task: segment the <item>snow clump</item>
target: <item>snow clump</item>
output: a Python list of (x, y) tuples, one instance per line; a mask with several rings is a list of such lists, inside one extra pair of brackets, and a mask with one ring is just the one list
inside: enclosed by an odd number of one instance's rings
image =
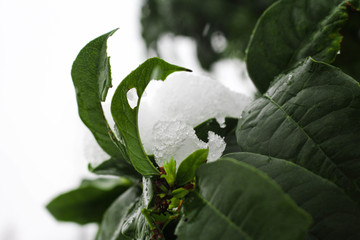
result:
[(146, 153), (150, 155), (154, 155), (157, 163), (162, 166), (164, 161), (168, 161), (172, 157), (177, 161), (177, 165), (190, 154), (198, 149), (209, 148), (209, 152), (208, 161), (213, 161), (219, 158), (225, 149), (226, 145), (223, 138), (212, 132), (208, 132), (208, 142), (206, 143), (197, 138), (193, 128), (211, 118), (216, 118), (221, 127), (225, 127), (225, 117), (240, 118), (242, 111), (250, 101), (250, 98), (240, 93), (232, 91), (219, 82), (207, 77), (185, 72), (177, 72), (168, 76), (165, 81), (151, 81), (145, 91), (146, 95), (142, 97), (139, 110), (139, 133)]

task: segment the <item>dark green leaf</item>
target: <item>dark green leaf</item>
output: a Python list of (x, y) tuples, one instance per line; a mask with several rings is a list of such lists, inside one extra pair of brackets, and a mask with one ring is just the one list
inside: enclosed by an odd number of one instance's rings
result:
[(263, 97), (258, 99), (248, 106), (243, 113), (243, 118), (239, 120), (238, 128), (236, 132), (238, 143), (242, 151), (258, 153), (265, 155), (288, 160), (300, 165), (321, 176), (334, 182), (339, 186), (345, 189), (355, 200), (359, 202), (360, 166), (360, 88), (359, 83), (336, 68), (329, 65), (317, 62), (311, 59), (307, 59), (285, 75), (279, 77), (274, 84)]
[(226, 147), (223, 153), (224, 154), (235, 152), (240, 152), (240, 149), (237, 143), (237, 139), (236, 138), (235, 133), (233, 133), (226, 137), (225, 137), (224, 141), (226, 142)]
[(158, 175), (159, 172), (147, 156), (143, 148), (138, 130), (138, 106), (133, 109), (130, 106), (127, 99), (127, 93), (130, 89), (135, 88), (139, 99), (137, 105), (139, 105), (142, 95), (146, 87), (151, 80), (165, 80), (168, 75), (176, 71), (190, 71), (188, 70), (168, 63), (158, 58), (151, 58), (146, 61), (124, 79), (116, 90), (111, 105), (111, 111), (117, 127), (125, 142), (131, 163), (138, 172), (145, 176), (152, 175)]
[(203, 141), (206, 142), (208, 141), (208, 132), (211, 131), (222, 137), (225, 137), (229, 135), (235, 130), (238, 120), (239, 119), (231, 118), (225, 118), (225, 127), (220, 127), (220, 126), (216, 119), (210, 119), (202, 123), (194, 128), (195, 131), (198, 138)]
[(187, 183), (194, 179), (196, 171), (199, 167), (207, 161), (207, 159), (209, 151), (208, 149), (201, 149), (197, 150), (191, 154), (184, 160), (180, 164), (176, 175), (176, 179), (175, 183), (179, 186), (185, 185)]
[(265, 92), (268, 88), (271, 81), (279, 74), (300, 60), (311, 55), (316, 60), (330, 63), (333, 62), (340, 48), (342, 36), (338, 33), (347, 20), (346, 4), (353, 2), (358, 6), (358, 0), (351, 1), (341, 0), (335, 0), (331, 1), (325, 0), (310, 1), (298, 0), (283, 0), (275, 3), (266, 11), (258, 21), (248, 46), (246, 59), (249, 75), (260, 92)]
[(128, 163), (127, 161), (123, 161), (119, 159), (112, 158), (108, 160), (93, 168), (90, 164), (88, 165), (89, 171), (99, 175), (110, 175), (128, 178), (135, 182), (140, 180), (141, 176), (138, 172), (134, 170), (133, 166)]
[(225, 126), (224, 128), (220, 127), (220, 126), (216, 120), (217, 119), (210, 119), (201, 124), (194, 128), (195, 131), (198, 138), (203, 141), (206, 142), (208, 141), (208, 132), (211, 131), (224, 138), (224, 139), (226, 143), (226, 147), (224, 151), (224, 153), (239, 152), (240, 150), (237, 144), (235, 135), (235, 131), (238, 120), (239, 119), (231, 118), (225, 118)]
[(94, 222), (100, 222), (106, 209), (109, 207), (116, 198), (130, 187), (132, 183), (124, 179), (98, 179), (94, 180), (84, 180), (78, 189), (62, 194), (54, 199), (46, 206), (50, 213), (59, 221), (69, 221), (84, 224)]
[(176, 230), (176, 234), (179, 240), (186, 239), (205, 239), (209, 240), (216, 239), (245, 239), (290, 240), (303, 239), (311, 222), (310, 217), (293, 202), (287, 195), (283, 193), (279, 186), (265, 174), (253, 167), (237, 161), (233, 159), (224, 160), (206, 164), (199, 168), (196, 175), (197, 183), (197, 190), (190, 194), (184, 202), (184, 214)]
[(109, 58), (107, 55), (107, 39), (117, 30), (114, 30), (97, 38), (90, 42), (81, 50), (73, 64), (71, 74), (73, 81), (75, 87), (79, 113), (80, 117), (84, 123), (90, 130), (98, 143), (106, 153), (113, 157), (122, 158), (126, 157), (126, 152), (124, 146), (117, 141), (109, 127), (104, 115), (101, 102), (105, 100), (108, 89), (111, 87), (111, 75)]
[(343, 71), (351, 76), (360, 83), (360, 67), (359, 69), (360, 63), (360, 31), (359, 33), (360, 25), (360, 11), (357, 11), (349, 7), (347, 7), (348, 12), (349, 16), (349, 21), (345, 25), (341, 31), (341, 33), (344, 37), (341, 46), (340, 54), (336, 58), (335, 62), (332, 64), (338, 67)]
[(302, 167), (287, 161), (258, 154), (242, 152), (244, 153), (236, 153), (223, 156), (224, 159), (228, 158), (232, 158), (251, 165), (264, 172), (278, 183), (287, 194), (302, 208), (312, 215), (314, 222), (310, 229), (309, 234), (313, 239), (326, 240), (351, 239), (360, 239), (360, 210), (357, 204), (351, 199), (339, 188), (331, 182), (316, 175)]
[(132, 187), (125, 192), (116, 200), (112, 204), (105, 213), (97, 236), (96, 240), (118, 240), (129, 239), (122, 235), (120, 231), (123, 224), (126, 219), (125, 216), (130, 207), (136, 202), (139, 197), (141, 193), (139, 187)]

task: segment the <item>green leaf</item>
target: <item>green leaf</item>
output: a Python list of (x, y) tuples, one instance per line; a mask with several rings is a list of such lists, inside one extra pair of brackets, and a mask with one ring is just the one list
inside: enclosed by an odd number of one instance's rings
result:
[(333, 65), (339, 67), (343, 71), (351, 76), (360, 83), (360, 68), (359, 70), (360, 62), (360, 43), (359, 45), (360, 37), (359, 33), (360, 25), (360, 6), (357, 11), (347, 6), (347, 11), (349, 15), (349, 19), (340, 32), (343, 36), (343, 40), (341, 44), (341, 48), (340, 52), (333, 63)]
[(176, 162), (172, 157), (169, 162), (165, 162), (163, 166), (166, 174), (161, 175), (162, 178), (166, 178), (165, 179), (170, 186), (171, 187), (175, 184), (176, 174)]
[(287, 161), (280, 159), (272, 158), (263, 155), (243, 152), (244, 153), (236, 153), (223, 156), (223, 159), (231, 158), (251, 165), (264, 172), (279, 184), (284, 191), (302, 208), (309, 213), (310, 213), (314, 221), (310, 229), (309, 234), (313, 239), (326, 240), (351, 239), (360, 239), (360, 210), (358, 205), (344, 193), (341, 189), (331, 182), (318, 176), (302, 167)]
[(195, 176), (196, 171), (202, 164), (206, 163), (209, 151), (208, 149), (199, 149), (194, 152), (188, 156), (185, 160), (183, 160), (179, 166), (176, 176), (176, 181), (177, 186), (181, 186), (193, 180)]
[(279, 186), (265, 174), (251, 166), (229, 158), (206, 164), (199, 168), (196, 175), (197, 183), (197, 190), (189, 194), (183, 205), (184, 215), (178, 225), (175, 233), (178, 237), (177, 240), (188, 239), (205, 239), (209, 240), (216, 239), (241, 239), (292, 240), (303, 239), (311, 222), (309, 215), (299, 208), (287, 195), (283, 193)]
[(223, 153), (223, 155), (228, 153), (239, 152), (241, 151), (237, 143), (237, 138), (236, 140), (235, 132), (224, 138), (225, 144), (226, 142), (226, 147)]
[(101, 102), (105, 100), (108, 89), (111, 87), (111, 75), (109, 58), (107, 55), (107, 39), (118, 29), (116, 29), (95, 39), (87, 44), (80, 52), (73, 64), (71, 74), (76, 92), (79, 114), (81, 119), (91, 132), (102, 149), (112, 157), (123, 158), (127, 156), (124, 146), (117, 141), (106, 120), (102, 109)]
[(135, 182), (139, 181), (141, 179), (141, 175), (136, 171), (134, 169), (132, 165), (131, 165), (126, 161), (121, 161), (121, 159), (110, 158), (109, 160), (105, 161), (99, 165), (95, 167), (92, 167), (90, 163), (87, 168), (93, 173), (100, 175), (109, 175), (123, 177), (127, 178)]
[(236, 132), (238, 143), (242, 151), (251, 152), (288, 160), (300, 165), (321, 176), (334, 182), (339, 186), (345, 189), (355, 200), (359, 202), (360, 166), (360, 88), (359, 83), (336, 68), (326, 64), (317, 62), (309, 58), (285, 75), (279, 77), (268, 92), (248, 106), (239, 122)]
[(130, 187), (132, 183), (125, 179), (100, 179), (102, 178), (94, 180), (83, 180), (79, 188), (60, 195), (54, 199), (46, 206), (49, 212), (59, 221), (69, 221), (81, 224), (85, 224), (93, 222), (100, 222), (106, 210), (116, 198)]
[(264, 93), (268, 88), (273, 78), (305, 57), (311, 56), (316, 60), (330, 63), (333, 62), (340, 48), (342, 37), (339, 32), (348, 18), (346, 10), (346, 5), (352, 2), (358, 5), (358, 0), (351, 1), (341, 0), (335, 0), (331, 1), (325, 0), (310, 1), (298, 0), (282, 0), (275, 3), (269, 8), (264, 13), (258, 21), (248, 46), (246, 59), (249, 75), (260, 92)]
[(133, 204), (129, 210), (124, 218), (125, 219), (122, 225), (121, 230), (121, 234), (131, 239), (144, 240), (149, 240), (153, 234), (149, 224), (146, 219), (142, 212), (143, 209), (148, 209), (149, 205), (152, 200), (154, 196), (154, 188), (152, 184), (151, 179), (143, 177), (143, 192), (140, 200)]
[(125, 220), (122, 226), (121, 233), (121, 234), (129, 239), (145, 240), (149, 240), (152, 236), (152, 232), (150, 226), (147, 222), (147, 221), (145, 217), (141, 212), (144, 208), (141, 201), (137, 201), (130, 209), (125, 218)]
[[(177, 200), (185, 197), (190, 191), (186, 189), (182, 188), (178, 188), (174, 190), (171, 193), (171, 194), (173, 197), (173, 199), (177, 199)], [(180, 204), (176, 204), (174, 208), (178, 206)]]
[(136, 202), (139, 197), (141, 193), (139, 187), (131, 187), (125, 192), (117, 199), (113, 203), (108, 209), (105, 213), (97, 236), (95, 240), (118, 240), (129, 239), (122, 235), (120, 231), (123, 224), (126, 220), (125, 215), (126, 217), (127, 212), (134, 202)]
[(238, 119), (234, 118), (228, 118), (225, 118), (225, 127), (221, 128), (216, 119), (210, 119), (195, 127), (194, 129), (196, 134), (199, 139), (205, 142), (209, 141), (208, 140), (208, 132), (211, 131), (224, 138), (224, 140), (226, 143), (226, 147), (223, 154), (227, 153), (236, 152), (240, 151), (236, 141), (235, 132), (236, 127), (237, 125)]
[[(152, 58), (147, 60), (125, 78), (117, 88), (112, 100), (111, 107), (111, 112), (117, 127), (125, 142), (131, 163), (138, 172), (146, 176), (159, 174), (159, 172), (147, 156), (143, 148), (138, 130), (138, 107), (143, 93), (146, 87), (151, 80), (165, 80), (168, 75), (176, 71), (188, 71), (190, 70), (170, 64), (158, 58)], [(139, 98), (137, 106), (133, 109), (130, 106), (127, 99), (127, 93), (132, 87), (136, 89)]]
[(212, 118), (202, 123), (194, 128), (196, 134), (199, 139), (205, 142), (209, 141), (208, 140), (208, 132), (211, 131), (222, 137), (225, 137), (231, 134), (235, 130), (238, 120), (239, 119), (233, 118), (225, 118), (225, 127), (221, 127), (217, 121), (216, 119)]

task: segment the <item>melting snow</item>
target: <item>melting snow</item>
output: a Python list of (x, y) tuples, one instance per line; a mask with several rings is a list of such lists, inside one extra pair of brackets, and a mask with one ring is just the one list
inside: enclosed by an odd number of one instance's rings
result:
[(225, 127), (225, 117), (229, 117), (240, 118), (242, 110), (250, 102), (250, 98), (242, 94), (230, 90), (220, 83), (210, 78), (203, 76), (199, 76), (193, 73), (179, 72), (170, 75), (164, 82), (160, 81), (151, 81), (146, 90), (147, 95), (141, 99), (139, 114), (139, 130), (145, 151), (149, 154), (154, 154), (157, 163), (161, 166), (164, 160), (168, 160), (172, 157), (177, 160), (177, 164), (195, 150), (203, 148), (209, 148), (209, 161), (215, 160), (219, 158), (224, 150), (226, 145), (223, 139), (212, 132), (209, 131), (208, 144), (198, 139), (193, 128), (205, 121), (211, 118), (216, 118), (221, 127)]

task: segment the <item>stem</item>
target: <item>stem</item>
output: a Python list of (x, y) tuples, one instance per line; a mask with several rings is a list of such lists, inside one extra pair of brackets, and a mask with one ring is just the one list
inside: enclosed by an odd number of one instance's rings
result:
[(152, 230), (157, 229), (156, 224), (154, 224), (150, 215), (152, 211), (148, 209), (143, 208), (141, 211), (141, 212), (144, 216), (150, 226), (151, 231)]

